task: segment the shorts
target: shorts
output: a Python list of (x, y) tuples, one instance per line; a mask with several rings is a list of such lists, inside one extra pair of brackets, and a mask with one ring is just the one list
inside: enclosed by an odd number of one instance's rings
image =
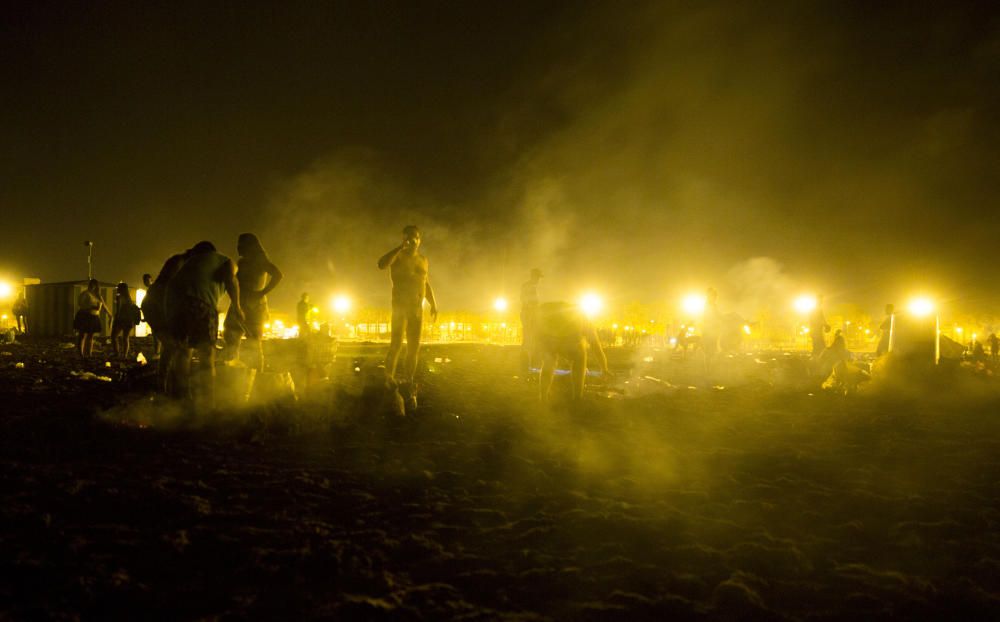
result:
[(224, 329), (227, 335), (227, 341), (241, 337), (245, 334), (248, 339), (262, 339), (264, 332), (264, 326), (269, 317), (269, 310), (265, 299), (258, 304), (243, 306), (244, 318), (242, 322), (237, 321), (231, 311), (227, 313), (224, 324)]
[(214, 344), (218, 336), (218, 313), (216, 308), (201, 300), (190, 297), (185, 297), (173, 308), (170, 319), (169, 332), (180, 344), (195, 347)]
[(396, 327), (397, 323), (403, 330), (403, 334), (410, 333), (413, 329), (420, 330), (422, 326), (423, 314), (423, 310), (422, 305), (405, 305), (396, 303), (392, 307), (392, 325)]
[(536, 347), (541, 354), (556, 355), (571, 359), (588, 349), (589, 345), (585, 337), (578, 335), (547, 335), (544, 334), (536, 336)]
[(135, 325), (130, 322), (126, 321), (119, 321), (116, 317), (112, 323), (112, 334), (119, 332), (123, 332), (128, 335), (131, 332)]
[(102, 331), (102, 325), (99, 315), (95, 315), (85, 310), (80, 309), (75, 315), (73, 323), (73, 329), (83, 333), (98, 333)]

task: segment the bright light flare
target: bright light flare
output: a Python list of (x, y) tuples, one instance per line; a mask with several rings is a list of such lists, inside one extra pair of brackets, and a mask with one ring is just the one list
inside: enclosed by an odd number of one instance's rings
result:
[(505, 312), (508, 308), (508, 301), (503, 297), (498, 297), (494, 300), (493, 307), (497, 312)]
[(135, 304), (141, 307), (141, 306), (146, 294), (146, 289), (137, 289), (135, 296)]
[(692, 293), (687, 295), (682, 299), (681, 304), (682, 309), (687, 313), (693, 315), (698, 315), (704, 312), (706, 305), (706, 298), (704, 295)]
[(811, 295), (802, 295), (793, 300), (793, 306), (796, 311), (803, 314), (808, 313), (816, 309), (818, 302), (816, 297)]
[(0, 281), (0, 299), (4, 299), (10, 297), (13, 293), (14, 289), (12, 285), (8, 282), (4, 281)]
[(925, 317), (931, 314), (934, 310), (935, 306), (932, 300), (926, 297), (918, 297), (910, 300), (907, 305), (907, 310), (913, 315), (917, 317)]
[(743, 327), (743, 332), (747, 335), (751, 335), (751, 327), (747, 324), (746, 323)]
[(331, 296), (330, 305), (331, 307), (336, 313), (341, 314), (347, 313), (352, 308), (352, 300), (347, 296), (342, 294)]
[(588, 317), (595, 317), (603, 308), (603, 300), (597, 294), (591, 293), (587, 293), (581, 297), (579, 304), (582, 311)]

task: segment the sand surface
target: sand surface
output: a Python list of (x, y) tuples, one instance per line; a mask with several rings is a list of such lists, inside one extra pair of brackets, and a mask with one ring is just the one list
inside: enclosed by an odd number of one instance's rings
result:
[(188, 417), (145, 393), (144, 370), (94, 364), (88, 369), (109, 381), (71, 375), (84, 369), (58, 343), (0, 347), (0, 619), (377, 619), (428, 620), (901, 619), (995, 619), (1000, 611), (1000, 417), (992, 390), (969, 397), (946, 389), (905, 394), (832, 395), (801, 381), (788, 358), (742, 357), (706, 376), (696, 362), (671, 360), (662, 353), (611, 352), (617, 382), (591, 388), (582, 404), (538, 407), (534, 384), (516, 376), (516, 350), (483, 346), (430, 346), (424, 350), (419, 411), (403, 421), (387, 418), (361, 396), (362, 374), (382, 348), (341, 348), (330, 382), (288, 399), (218, 415), (214, 421)]

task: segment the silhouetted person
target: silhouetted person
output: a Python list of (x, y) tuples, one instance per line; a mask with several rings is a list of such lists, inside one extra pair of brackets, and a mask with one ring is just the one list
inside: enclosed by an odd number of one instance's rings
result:
[(718, 292), (713, 288), (708, 288), (706, 292), (706, 301), (704, 315), (701, 346), (707, 361), (715, 356), (719, 349), (719, 341), (722, 330), (722, 315), (719, 309), (718, 302)]
[(17, 328), (20, 333), (26, 333), (27, 329), (28, 304), (25, 296), (25, 292), (22, 288), (12, 307), (12, 312), (15, 317)]
[(302, 293), (300, 300), (296, 306), (296, 313), (297, 323), (299, 327), (299, 337), (305, 337), (311, 333), (311, 327), (309, 319), (311, 308), (310, 297), (308, 293)]
[(236, 320), (242, 320), (236, 264), (229, 258), (218, 253), (211, 242), (200, 242), (192, 248), (182, 266), (167, 284), (165, 309), (170, 333), (174, 341), (171, 372), (176, 375), (174, 389), (182, 397), (195, 397), (197, 392), (191, 390), (191, 361), (194, 350), (198, 351), (200, 366), (201, 391), (210, 410), (215, 407), (215, 344), (218, 334), (218, 308), (220, 295), (225, 291), (230, 297), (230, 312)]
[(539, 305), (537, 316), (537, 333), (538, 349), (541, 359), (541, 366), (539, 388), (539, 397), (542, 402), (548, 401), (554, 373), (560, 356), (570, 360), (572, 367), (572, 400), (581, 399), (585, 381), (589, 351), (593, 350), (597, 358), (602, 374), (610, 376), (606, 357), (595, 328), (576, 305), (564, 302), (552, 302)]
[(829, 347), (825, 347), (816, 360), (816, 368), (817, 374), (824, 378), (830, 375), (835, 367), (838, 363), (851, 361), (852, 357), (846, 346), (846, 340), (839, 329), (835, 334), (834, 338)]
[(995, 332), (991, 332), (987, 339), (990, 349), (990, 356), (992, 361), (995, 362), (1000, 358), (1000, 337), (997, 336)]
[(876, 356), (880, 356), (889, 352), (892, 328), (893, 328), (894, 304), (887, 304), (884, 310), (885, 316), (879, 326), (879, 339), (876, 350)]
[(429, 304), (432, 321), (436, 320), (438, 310), (429, 279), (429, 262), (419, 251), (421, 236), (419, 229), (412, 224), (403, 229), (403, 243), (389, 251), (378, 260), (379, 269), (390, 269), (392, 290), (391, 340), (386, 362), (386, 371), (390, 378), (394, 378), (404, 333), (406, 338), (407, 350), (404, 366), (402, 382), (410, 384), (414, 379), (421, 336), (423, 304), (425, 297)]
[(523, 369), (526, 373), (530, 373), (536, 348), (536, 328), (539, 300), (537, 286), (543, 275), (541, 269), (533, 268), (530, 272), (530, 279), (522, 284), (520, 293), (521, 303), (520, 317), (522, 326), (522, 349), (521, 356)]
[(242, 233), (238, 239), (237, 250), (239, 255), (237, 276), (240, 296), (239, 307), (242, 311), (241, 318), (227, 314), (224, 327), (226, 342), (230, 349), (226, 358), (239, 359), (241, 339), (245, 333), (248, 340), (254, 342), (254, 357), (249, 367), (263, 371), (263, 352), (262, 341), (264, 326), (268, 319), (269, 313), (266, 296), (281, 282), (283, 276), (280, 270), (271, 262), (256, 235), (249, 233)]
[(157, 276), (148, 287), (141, 305), (142, 315), (150, 329), (155, 344), (159, 344), (158, 354), (154, 354), (154, 358), (158, 358), (157, 370), (158, 380), (158, 389), (168, 394), (175, 394), (174, 377), (170, 372), (176, 343), (172, 336), (167, 318), (166, 301), (167, 287), (169, 282), (180, 269), (193, 249), (189, 249), (181, 253), (175, 254), (166, 260)]
[[(142, 277), (143, 288), (147, 294), (153, 283), (153, 278), (151, 274), (145, 272)], [(152, 342), (153, 356), (159, 355), (160, 345), (157, 337), (150, 328), (150, 334)], [(141, 309), (140, 307), (140, 315), (141, 321), (146, 321)]]
[(114, 319), (112, 323), (111, 336), (115, 354), (122, 359), (127, 358), (130, 347), (130, 335), (135, 326), (139, 324), (141, 317), (141, 312), (138, 306), (133, 302), (129, 288), (126, 283), (122, 282), (116, 286)]
[(974, 362), (985, 362), (987, 358), (983, 345), (980, 341), (974, 341), (971, 346), (971, 357)]
[(817, 299), (817, 303), (809, 318), (809, 333), (812, 344), (812, 356), (819, 356), (826, 348), (826, 344), (824, 334), (830, 331), (830, 325), (826, 322), (822, 308), (824, 298), (820, 295)]
[(100, 294), (99, 282), (92, 278), (88, 283), (87, 289), (78, 296), (78, 310), (74, 319), (74, 329), (78, 331), (77, 349), (82, 359), (87, 359), (92, 355), (94, 335), (102, 330), (100, 316), (101, 312), (106, 313), (110, 318), (111, 314)]

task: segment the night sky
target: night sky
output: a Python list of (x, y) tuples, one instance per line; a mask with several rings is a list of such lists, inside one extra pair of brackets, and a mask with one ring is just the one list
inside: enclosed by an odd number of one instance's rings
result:
[(300, 292), (352, 292), (364, 305), (387, 306), (388, 278), (374, 264), (411, 221), (424, 228), (424, 249), (442, 310), (485, 308), (497, 293), (513, 296), (533, 265), (544, 269), (543, 298), (572, 297), (583, 287), (597, 288), (614, 301), (664, 301), (686, 287), (718, 286), (725, 306), (749, 306), (803, 288), (826, 293), (828, 300), (880, 305), (918, 288), (931, 291), (959, 306), (995, 310), (1000, 242), (997, 189), (1000, 172), (1000, 13), (997, 3), (790, 2), (594, 3), (412, 2), (330, 3), (5, 3), (0, 21), (0, 211), (3, 215), (0, 275), (65, 280), (86, 277), (85, 238), (95, 241), (96, 277), (136, 283), (171, 254), (207, 238), (232, 255), (239, 232), (255, 231), (288, 280), (274, 295), (273, 306), (289, 308)]

